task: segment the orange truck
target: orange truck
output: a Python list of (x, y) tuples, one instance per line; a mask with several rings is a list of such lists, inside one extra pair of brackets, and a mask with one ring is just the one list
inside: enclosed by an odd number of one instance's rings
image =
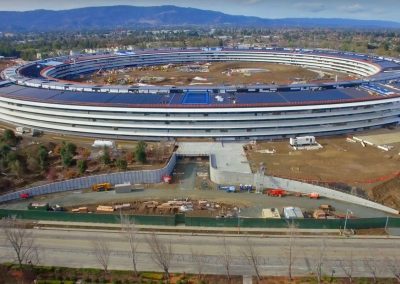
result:
[(268, 189), (264, 192), (269, 196), (278, 197), (282, 197), (288, 194), (287, 193), (285, 190), (281, 189)]
[(92, 191), (98, 192), (103, 191), (108, 191), (112, 189), (112, 187), (110, 183), (100, 183), (96, 184), (93, 184), (92, 187)]

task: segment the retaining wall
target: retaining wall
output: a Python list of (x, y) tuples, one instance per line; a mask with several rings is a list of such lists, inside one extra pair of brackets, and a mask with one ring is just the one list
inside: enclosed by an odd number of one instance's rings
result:
[[(290, 191), (300, 192), (307, 194), (315, 192), (319, 193), (322, 196), (333, 199), (356, 204), (372, 208), (393, 214), (399, 214), (399, 211), (394, 209), (372, 201), (338, 191), (316, 185), (301, 182), (287, 179), (270, 176), (263, 176), (259, 181), (263, 183), (263, 187), (270, 188), (281, 188)], [(217, 162), (212, 154), (210, 157), (211, 162), (210, 165), (210, 179), (217, 184), (255, 184), (256, 178), (254, 173), (243, 173), (223, 171), (218, 170)]]
[(171, 174), (176, 164), (176, 156), (174, 152), (166, 166), (160, 169), (153, 170), (133, 171), (122, 172), (84, 177), (42, 185), (21, 190), (0, 196), (0, 202), (5, 202), (19, 199), (20, 193), (27, 193), (31, 196), (60, 192), (90, 188), (94, 184), (108, 182), (112, 184), (119, 184), (129, 182), (133, 184), (142, 183), (148, 184), (153, 183), (158, 183), (162, 181), (162, 176)]

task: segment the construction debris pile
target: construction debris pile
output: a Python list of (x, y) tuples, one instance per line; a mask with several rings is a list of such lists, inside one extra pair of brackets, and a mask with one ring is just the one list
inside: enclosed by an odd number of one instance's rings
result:
[(172, 215), (180, 213), (185, 213), (194, 216), (205, 216), (228, 217), (237, 216), (237, 208), (223, 204), (206, 200), (191, 200), (187, 198), (183, 198), (181, 199), (177, 199), (165, 201), (165, 202), (153, 200), (136, 201), (129, 203), (122, 203), (104, 204), (83, 206), (76, 208), (67, 208), (67, 210), (76, 213), (111, 213), (118, 214), (122, 211), (126, 214), (158, 215)]

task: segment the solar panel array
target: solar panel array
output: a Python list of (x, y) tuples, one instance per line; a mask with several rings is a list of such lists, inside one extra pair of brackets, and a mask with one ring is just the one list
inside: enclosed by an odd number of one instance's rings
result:
[(302, 91), (280, 92), (240, 92), (220, 94), (212, 94), (208, 92), (194, 92), (166, 94), (135, 94), (131, 93), (127, 94), (120, 94), (93, 92), (77, 92), (41, 89), (39, 88), (31, 88), (15, 85), (0, 86), (0, 93), (6, 96), (29, 100), (30, 99), (37, 101), (73, 104), (114, 104), (119, 105), (123, 104), (128, 105), (207, 105), (211, 106), (237, 104), (276, 104), (317, 102), (326, 103), (332, 101), (342, 100), (363, 99), (370, 97), (367, 91), (360, 90), (352, 88), (324, 90), (322, 91)]

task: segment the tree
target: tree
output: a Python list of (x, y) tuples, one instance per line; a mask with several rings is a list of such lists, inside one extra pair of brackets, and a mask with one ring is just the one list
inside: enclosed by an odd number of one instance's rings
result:
[(231, 275), (232, 257), (231, 250), (229, 245), (226, 240), (225, 235), (223, 238), (222, 244), (221, 261), (224, 267), (228, 280), (229, 282), (231, 279)]
[(256, 275), (258, 281), (260, 281), (262, 279), (260, 271), (260, 256), (259, 256), (254, 248), (253, 244), (251, 243), (250, 239), (247, 239), (245, 245), (247, 246), (243, 249), (242, 253), (243, 255), (246, 259), (249, 264), (253, 269)]
[(98, 263), (99, 263), (103, 270), (105, 276), (108, 272), (108, 269), (110, 260), (111, 250), (109, 246), (109, 243), (99, 238), (97, 238), (92, 241), (93, 251), (94, 249), (94, 254)]
[(129, 248), (130, 258), (132, 262), (132, 266), (135, 278), (136, 277), (138, 276), (137, 265), (137, 249), (138, 245), (137, 236), (137, 230), (135, 226), (135, 223), (126, 215), (120, 214), (120, 220), (123, 233), (124, 237), (125, 236), (129, 243)]
[(1, 143), (0, 146), (0, 165), (2, 171), (8, 167), (9, 155), (10, 151), (11, 153), (11, 147), (7, 144)]
[(76, 153), (76, 145), (72, 143), (63, 141), (60, 151), (61, 158), (62, 160), (62, 164), (67, 167), (71, 166), (73, 161), (73, 158)]
[(198, 276), (198, 280), (200, 281), (202, 280), (204, 267), (208, 262), (208, 257), (197, 251), (193, 250), (193, 248), (191, 248), (191, 257), (197, 271)]
[(364, 261), (364, 265), (369, 272), (370, 272), (373, 279), (373, 283), (378, 283), (378, 275), (379, 271), (378, 268), (378, 264), (376, 260), (372, 257), (373, 258), (365, 259)]
[(397, 253), (397, 256), (391, 257), (386, 257), (385, 260), (386, 265), (388, 268), (390, 272), (397, 281), (397, 283), (400, 283), (400, 259)]
[(42, 145), (39, 147), (38, 154), (38, 159), (39, 165), (41, 169), (41, 170), (45, 170), (47, 168), (48, 164), (48, 151), (46, 147)]
[(33, 157), (28, 157), (27, 162), (27, 169), (31, 172), (38, 172), (40, 170), (40, 166), (38, 161), (39, 160)]
[(8, 144), (12, 146), (15, 146), (17, 142), (17, 139), (15, 135), (14, 131), (10, 130), (11, 129), (6, 129), (3, 134), (2, 137), (2, 141), (3, 141)]
[(104, 165), (109, 165), (111, 163), (111, 159), (109, 149), (107, 146), (104, 146), (103, 151), (103, 153), (101, 157), (101, 160)]
[(315, 267), (315, 272), (317, 279), (317, 283), (320, 284), (322, 280), (323, 266), (325, 259), (325, 254), (326, 246), (325, 241), (322, 237), (321, 239), (321, 243), (318, 252), (318, 256), (316, 260)]
[(18, 177), (22, 176), (24, 172), (24, 166), (22, 162), (19, 160), (18, 159), (11, 161), (9, 164), (10, 169), (12, 173), (13, 173)]
[(5, 236), (5, 238), (11, 246), (13, 250), (20, 269), (22, 270), (24, 264), (30, 264), (34, 265), (38, 264), (39, 260), (39, 255), (38, 248), (35, 243), (35, 238), (31, 230), (25, 228), (24, 225), (15, 219), (8, 218), (1, 220), (1, 225), (2, 231)]
[(147, 159), (146, 154), (146, 148), (147, 146), (145, 142), (144, 141), (140, 141), (137, 145), (135, 151), (135, 158), (138, 162), (143, 163), (145, 163)]
[(352, 277), (354, 268), (353, 253), (353, 252), (350, 248), (350, 251), (348, 255), (343, 258), (340, 262), (340, 266), (343, 272), (346, 276), (348, 279), (349, 283), (352, 283)]
[(78, 160), (77, 165), (79, 174), (81, 174), (81, 175), (86, 171), (87, 167), (86, 161), (84, 160)]
[(121, 170), (126, 170), (128, 165), (126, 160), (124, 159), (117, 159), (116, 162), (116, 166)]
[(165, 277), (168, 281), (170, 277), (169, 274), (169, 268), (170, 268), (173, 257), (173, 250), (171, 242), (167, 243), (163, 241), (158, 237), (156, 235), (153, 231), (146, 239), (148, 246), (149, 246), (152, 253), (152, 258), (157, 265), (164, 271)]

